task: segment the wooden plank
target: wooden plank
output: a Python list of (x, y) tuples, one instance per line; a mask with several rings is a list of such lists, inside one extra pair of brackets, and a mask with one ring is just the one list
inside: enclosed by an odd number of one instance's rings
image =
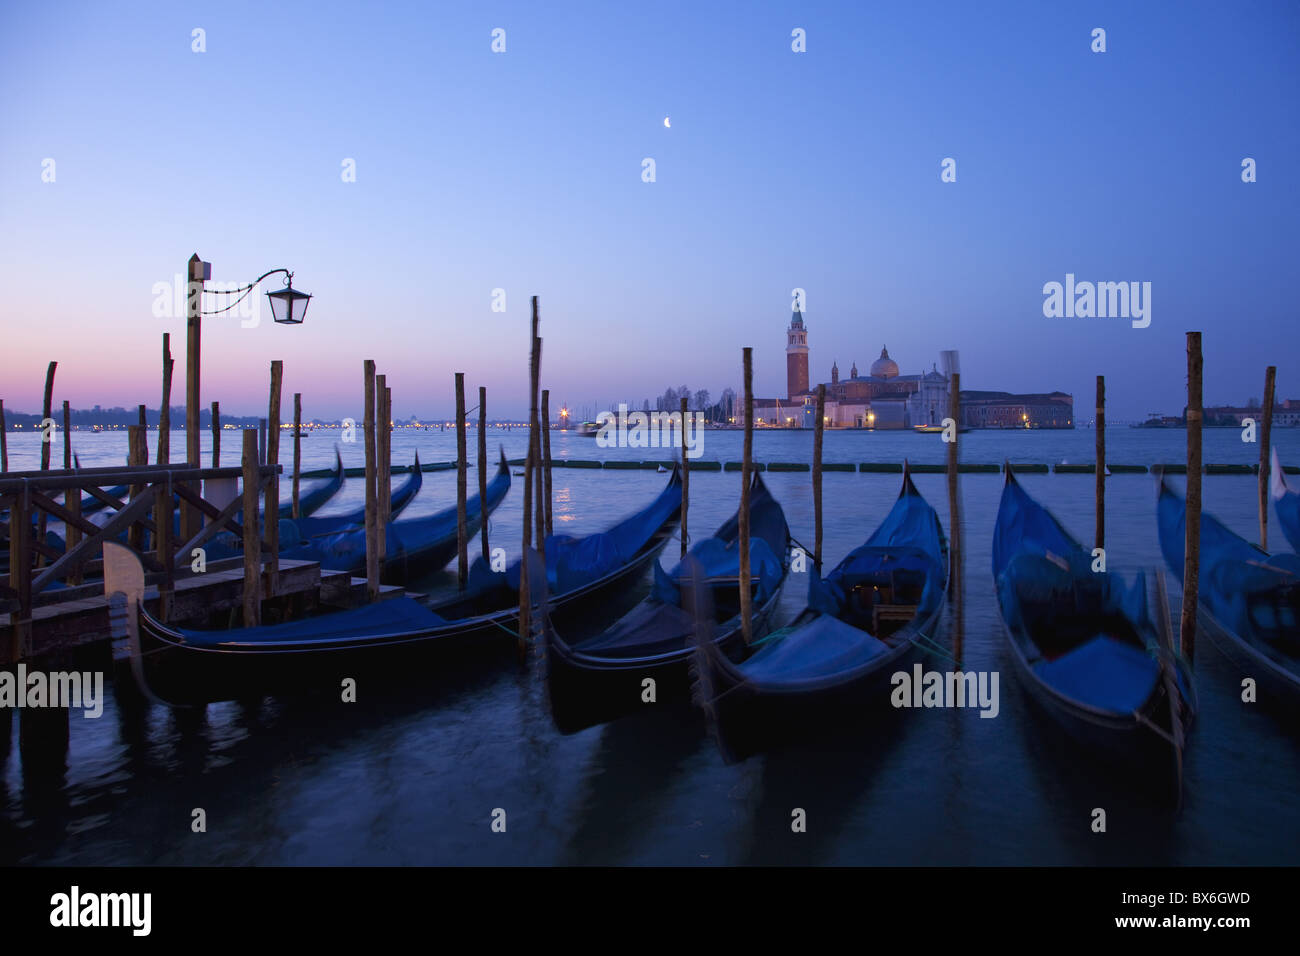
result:
[(67, 575), (72, 569), (84, 565), (89, 557), (100, 549), (104, 541), (116, 538), (118, 534), (140, 520), (153, 506), (154, 490), (151, 485), (142, 494), (113, 516), (93, 535), (85, 539), (76, 549), (67, 551), (42, 572), (32, 585), (38, 592), (53, 581)]
[(33, 489), (28, 497), (32, 507), (39, 509), (57, 518), (69, 526), (69, 530), (84, 531), (89, 534), (95, 533), (99, 530), (98, 526), (80, 516), (80, 495), (72, 495), (72, 503), (76, 511), (62, 505), (53, 499)]

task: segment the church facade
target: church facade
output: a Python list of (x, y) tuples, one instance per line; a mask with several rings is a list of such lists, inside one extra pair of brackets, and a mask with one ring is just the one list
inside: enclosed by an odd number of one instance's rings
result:
[[(826, 384), (825, 425), (830, 428), (903, 429), (939, 426), (948, 414), (949, 380), (933, 362), (931, 371), (905, 375), (883, 346), (879, 357), (863, 375), (854, 362), (845, 378), (834, 361)], [(1073, 398), (1061, 391), (1038, 395), (1019, 395), (1003, 392), (962, 392), (960, 398), (962, 426), (968, 428), (1073, 428)], [(769, 427), (815, 427), (816, 414), (816, 385), (810, 385), (808, 332), (801, 311), (793, 312), (786, 336), (787, 394), (785, 399), (754, 399), (755, 425)], [(743, 411), (735, 423), (743, 424)]]

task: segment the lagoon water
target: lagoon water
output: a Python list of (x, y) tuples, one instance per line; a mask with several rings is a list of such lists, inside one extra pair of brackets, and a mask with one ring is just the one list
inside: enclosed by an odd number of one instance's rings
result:
[[(0, 717), (0, 862), (48, 864), (963, 864), (1294, 864), (1300, 861), (1300, 739), (1272, 714), (1239, 701), (1239, 673), (1204, 639), (1195, 658), (1201, 709), (1188, 746), (1184, 806), (1179, 813), (1061, 735), (1022, 693), (1005, 648), (988, 563), (1002, 477), (965, 474), (960, 477), (965, 549), (964, 666), (1001, 674), (1001, 707), (996, 719), (981, 719), (976, 710), (900, 710), (822, 739), (727, 766), (691, 711), (651, 713), (563, 738), (551, 725), (536, 663), (414, 674), (392, 687), (362, 686), (358, 703), (274, 697), (187, 710), (156, 707), (133, 719), (110, 698), (99, 721), (72, 716), (66, 766), (23, 766), (16, 718)], [(650, 471), (554, 471), (555, 531), (579, 534), (599, 529), (653, 497), (667, 477)], [(899, 488), (898, 475), (827, 473), (825, 555), (831, 565), (865, 538), (888, 510)], [(1111, 567), (1160, 567), (1151, 476), (1116, 475), (1107, 484), (1107, 551)], [(963, 462), (1091, 462), (1094, 434), (1078, 431), (963, 434)], [(826, 437), (826, 461), (943, 461), (945, 448), (937, 435), (833, 432)], [(1025, 475), (1022, 483), (1084, 542), (1093, 536), (1093, 476)], [(1178, 462), (1185, 457), (1185, 432), (1111, 427), (1107, 437), (1111, 463)], [(707, 535), (735, 511), (740, 474), (696, 472), (691, 478), (691, 534)], [(1257, 536), (1255, 477), (1206, 476), (1205, 507), (1252, 541)], [(764, 475), (800, 541), (812, 541), (811, 478), (805, 473)], [(402, 429), (394, 433), (394, 464), (454, 459), (455, 432)], [(808, 461), (810, 432), (762, 432), (754, 441), (757, 461)], [(1254, 463), (1259, 451), (1234, 428), (1205, 431), (1205, 462)], [(592, 440), (556, 432), (554, 457), (668, 458), (658, 449), (598, 449)], [(74, 436), (83, 466), (116, 464), (126, 454), (125, 432)], [(491, 522), (492, 541), (517, 553), (520, 537), (519, 480)], [(408, 515), (455, 505), (455, 472), (434, 472)], [(302, 443), (306, 469), (330, 465), (338, 432), (325, 430)], [(707, 432), (703, 458), (740, 460), (740, 433)], [(915, 483), (948, 524), (945, 476), (920, 474)], [(36, 436), (10, 436), (11, 468), (36, 467)], [(1278, 429), (1273, 438), (1285, 463), (1300, 464), (1300, 429)], [(527, 431), (493, 429), (489, 446), (521, 457)], [(792, 575), (780, 611), (787, 619), (802, 608), (803, 583)], [(359, 502), (362, 482), (351, 480), (330, 510)], [(429, 592), (455, 583), (445, 571), (416, 587)], [(347, 466), (363, 464), (360, 444), (341, 445)], [(223, 463), (237, 464), (237, 441), (226, 431)], [(807, 833), (791, 832), (793, 809), (807, 811)], [(1093, 808), (1107, 810), (1107, 832), (1091, 831)], [(207, 833), (191, 832), (193, 809), (206, 811)], [(506, 811), (506, 833), (492, 832), (493, 812)], [(676, 540), (663, 551), (665, 567), (677, 561)]]

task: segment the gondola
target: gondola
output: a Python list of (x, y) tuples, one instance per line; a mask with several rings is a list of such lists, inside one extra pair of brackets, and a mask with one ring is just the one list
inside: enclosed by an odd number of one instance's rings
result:
[(1277, 454), (1276, 449), (1272, 449), (1272, 461), (1270, 475), (1270, 489), (1279, 523), (1284, 536), (1294, 552), (1300, 553), (1300, 493), (1288, 486), (1285, 475)]
[[(519, 562), (500, 574), (476, 563), (467, 593), (429, 607), (409, 597), (398, 597), (357, 608), (279, 624), (216, 631), (174, 628), (160, 622), (142, 606), (143, 576), (137, 555), (118, 544), (105, 545), (106, 593), (123, 592), (135, 613), (127, 616), (134, 672), (148, 695), (167, 702), (182, 704), (239, 698), (256, 693), (338, 692), (344, 678), (358, 679), (418, 673), (430, 653), (454, 657), (508, 651), (518, 642)], [(580, 538), (547, 537), (548, 573), (535, 576), (538, 604), (544, 596), (551, 615), (569, 626), (605, 612), (627, 596), (666, 542), (681, 505), (681, 477), (675, 472), (665, 490), (648, 506), (604, 532)]]
[[(302, 540), (335, 533), (365, 524), (365, 506), (363, 504), (346, 512), (327, 516), (305, 515), (297, 519), (282, 519), (280, 525), (282, 542), (289, 536)], [(415, 498), (422, 488), (423, 476), (417, 451), (413, 465), (400, 485), (391, 490), (390, 515), (395, 520)], [(293, 522), (292, 530), (287, 528), (285, 520)]]
[(734, 762), (783, 740), (805, 736), (837, 723), (839, 712), (857, 713), (888, 698), (891, 675), (921, 653), (932, 635), (942, 610), (948, 574), (947, 544), (936, 512), (917, 491), (905, 467), (902, 488), (893, 508), (863, 545), (853, 551), (823, 579), (817, 569), (810, 570), (808, 607), (789, 625), (756, 642), (752, 656), (736, 663), (713, 642), (697, 638), (696, 695), (725, 758)]
[[(336, 464), (332, 475), (305, 492), (300, 491), (299, 504), (299, 512), (302, 517), (308, 517), (325, 505), (343, 486), (345, 479), (345, 471), (343, 467), (339, 450), (336, 445)], [(278, 512), (280, 518), (292, 518), (293, 509), (291, 500), (280, 504)]]
[[(654, 705), (689, 699), (690, 683), (688, 670), (693, 654), (694, 616), (683, 607), (682, 562), (670, 575), (654, 562), (655, 583), (650, 595), (603, 633), (571, 645), (553, 626), (544, 629), (547, 689), (553, 719), (560, 732), (571, 733), (645, 708), (645, 679), (655, 681)], [(750, 552), (753, 634), (762, 635), (777, 604), (788, 570), (789, 531), (783, 510), (755, 471), (750, 485)], [(743, 638), (739, 613), (738, 512), (709, 537), (691, 546), (690, 557), (705, 568), (713, 598), (712, 640), (724, 654), (735, 655), (742, 651)]]
[(1149, 610), (1146, 573), (1138, 572), (1130, 583), (1118, 572), (1092, 571), (1093, 560), (1055, 518), (1024, 491), (1008, 468), (993, 538), (992, 567), (999, 606), (1012, 661), (1032, 697), (1073, 739), (1147, 774), (1162, 787), (1172, 781), (1175, 794), (1181, 794), (1182, 759), (1187, 730), (1195, 716), (1196, 698), (1190, 667), (1172, 646), (1167, 608), (1156, 580), (1162, 626), (1157, 628)]
[[(1199, 617), (1204, 630), (1221, 652), (1245, 675), (1255, 679), (1260, 703), (1291, 714), (1300, 713), (1300, 556), (1286, 552), (1271, 555), (1237, 535), (1208, 513), (1201, 513), (1198, 589)], [(1161, 476), (1159, 486), (1158, 521), (1161, 550), (1171, 573), (1181, 578), (1184, 572), (1186, 505)]]
[[(458, 544), (457, 514), (454, 506), (428, 516), (387, 522), (385, 533), (385, 551), (382, 561), (384, 583), (405, 584), (423, 574), (440, 570), (455, 556)], [(356, 573), (364, 570), (366, 557), (366, 536), (364, 527), (356, 525), (307, 537), (298, 535), (297, 540), (285, 535), (296, 535), (298, 525), (281, 521), (281, 555), (287, 558), (320, 562), (322, 569)], [(509, 467), (502, 452), (497, 474), (488, 484), (486, 509), (481, 507), (478, 495), (468, 498), (466, 511), (468, 535), (478, 532), (484, 513), (490, 516), (510, 488)]]

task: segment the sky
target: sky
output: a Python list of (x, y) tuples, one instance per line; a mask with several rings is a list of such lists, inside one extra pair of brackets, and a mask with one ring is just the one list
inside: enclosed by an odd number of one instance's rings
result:
[[(1185, 331), (1204, 332), (1206, 404), (1260, 397), (1266, 365), (1277, 364), (1279, 398), (1300, 395), (1297, 276), (1300, 185), (1288, 164), (1300, 154), (1300, 5), (1292, 3), (656, 3), (652, 4), (0, 3), (0, 399), (18, 411), (38, 410), (47, 361), (59, 361), (55, 399), (81, 407), (159, 403), (161, 333), (170, 331), (177, 368), (172, 404), (184, 401), (184, 322), (155, 301), (195, 252), (212, 264), (212, 282), (242, 283), (281, 266), (313, 297), (304, 325), (244, 327), (238, 315), (204, 319), (202, 401), (242, 415), (265, 409), (271, 359), (285, 361), (285, 396), (301, 391), (307, 418), (360, 417), (363, 358), (388, 375), (396, 417), (451, 415), (458, 370), (474, 398), (484, 384), (492, 418), (526, 412), (529, 296), (540, 299), (544, 381), (555, 407), (636, 402), (675, 386), (740, 389), (742, 346), (754, 347), (756, 395), (785, 397), (785, 337), (794, 289), (804, 289), (813, 381), (828, 380), (832, 361), (866, 370), (885, 344), (905, 374), (929, 369), (944, 348), (959, 350), (964, 387), (1074, 393), (1080, 419), (1089, 419), (1095, 376), (1104, 373), (1112, 419), (1178, 412), (1185, 402)], [(1044, 316), (1044, 286), (1075, 280), (1151, 282), (1151, 322)], [(1242, 182), (1242, 159), (1255, 160), (1257, 181)], [(505, 52), (492, 52), (493, 30), (505, 30)], [(946, 158), (955, 160), (956, 182), (940, 179)], [(643, 159), (655, 160), (655, 181), (643, 182)], [(1095, 28), (1105, 30), (1105, 52), (1093, 52)], [(794, 52), (793, 30), (804, 30), (806, 52)]]

